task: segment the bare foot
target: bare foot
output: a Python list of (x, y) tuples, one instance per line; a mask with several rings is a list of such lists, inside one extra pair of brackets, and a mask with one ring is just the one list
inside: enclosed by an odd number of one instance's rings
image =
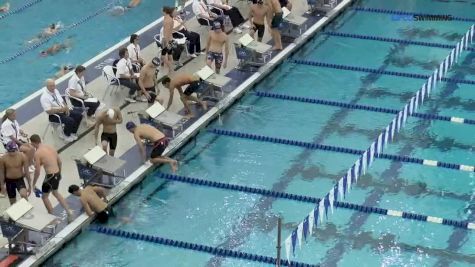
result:
[(70, 223), (74, 220), (73, 215), (73, 210), (69, 209), (68, 211), (67, 209), (67, 222)]
[(201, 101), (201, 103), (203, 110), (207, 110), (208, 108), (207, 102), (205, 101)]
[(190, 119), (194, 117), (195, 116), (191, 113), (187, 114), (184, 116), (188, 119)]
[(277, 51), (279, 51), (283, 49), (282, 47), (274, 47), (276, 46), (272, 47), (272, 50)]
[(176, 160), (174, 161), (171, 163), (170, 162), (171, 168), (173, 173), (176, 173), (178, 169), (178, 163)]

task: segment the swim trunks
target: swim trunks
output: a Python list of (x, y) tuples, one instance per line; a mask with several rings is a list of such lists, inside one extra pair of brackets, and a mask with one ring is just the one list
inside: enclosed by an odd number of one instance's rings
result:
[(150, 97), (150, 100), (149, 98), (148, 103), (154, 103), (156, 99), (157, 95), (156, 92), (155, 87), (148, 87), (150, 88), (145, 88), (145, 90), (149, 93)]
[(271, 27), (272, 29), (279, 28), (280, 28), (283, 20), (283, 14), (281, 11), (280, 13), (276, 13), (273, 18), (271, 22)]
[(61, 179), (61, 175), (58, 171), (58, 173), (50, 174), (46, 174), (42, 186), (42, 193), (50, 193), (50, 192), (58, 189), (59, 187), (59, 183)]
[(17, 179), (5, 178), (6, 189), (8, 197), (11, 199), (17, 198), (16, 197), (16, 193), (17, 189), (19, 191), (21, 190), (19, 189), (26, 188), (25, 182), (23, 177)]
[(187, 88), (185, 89), (184, 93), (185, 95), (189, 96), (194, 93), (200, 91), (202, 84), (202, 80), (200, 77), (200, 80), (196, 81), (193, 82), (189, 84)]
[(107, 210), (103, 210), (103, 211), (97, 214), (97, 220), (101, 223), (107, 223), (109, 218), (109, 214)]
[(253, 23), (254, 25), (253, 29), (256, 33), (257, 31), (258, 38), (261, 39), (263, 38), (265, 29), (265, 25), (261, 24)]
[(209, 51), (207, 54), (207, 59), (213, 61), (215, 61), (215, 64), (217, 64), (221, 65), (223, 61), (223, 55), (222, 53)]
[(164, 137), (154, 142), (152, 152), (151, 150), (150, 158), (154, 158), (161, 157), (162, 155), (162, 154), (168, 145), (169, 143), (169, 139), (166, 137)]
[(111, 150), (115, 150), (117, 146), (117, 133), (104, 133), (104, 131), (101, 135), (101, 142), (104, 141), (108, 142), (109, 143), (109, 147)]

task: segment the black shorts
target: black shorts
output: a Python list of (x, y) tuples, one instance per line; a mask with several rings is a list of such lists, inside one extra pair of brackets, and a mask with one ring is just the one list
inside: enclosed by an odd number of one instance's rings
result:
[(287, 7), (288, 3), (288, 0), (279, 0), (279, 2), (282, 8), (283, 7)]
[(154, 142), (153, 148), (151, 152), (150, 157), (151, 159), (159, 157), (161, 157), (164, 151), (168, 145), (169, 143), (169, 141), (167, 137), (164, 137), (158, 140), (159, 141)]
[(157, 95), (156, 92), (155, 87), (148, 87), (150, 88), (145, 88), (145, 90), (149, 93), (151, 98), (148, 101), (148, 103), (154, 103), (156, 99)]
[(97, 214), (97, 220), (101, 223), (107, 223), (109, 218), (109, 214), (107, 210), (105, 210)]
[(258, 38), (263, 38), (265, 29), (265, 25), (264, 25), (253, 23), (254, 25), (253, 29), (256, 33), (257, 31)]
[(188, 96), (189, 96), (194, 93), (200, 90), (201, 88), (202, 82), (201, 77), (199, 81), (196, 81), (189, 84), (187, 88), (185, 89), (184, 94)]
[(47, 174), (44, 179), (42, 186), (42, 193), (50, 193), (51, 191), (58, 190), (59, 186), (59, 183), (61, 179), (61, 174), (59, 173), (55, 173), (53, 174)]
[(111, 150), (115, 150), (117, 146), (117, 133), (104, 133), (104, 131), (101, 135), (101, 142), (104, 141), (108, 142), (109, 143), (109, 147)]
[(162, 48), (161, 53), (162, 56), (168, 55), (172, 55), (173, 50), (168, 48)]
[(24, 177), (16, 179), (5, 178), (6, 189), (8, 197), (11, 199), (17, 198), (16, 197), (16, 192), (17, 190), (20, 191), (20, 189), (26, 188), (25, 182), (24, 181)]
[(280, 28), (283, 21), (283, 13), (276, 13), (272, 19), (271, 23), (271, 27), (272, 29), (279, 28)]

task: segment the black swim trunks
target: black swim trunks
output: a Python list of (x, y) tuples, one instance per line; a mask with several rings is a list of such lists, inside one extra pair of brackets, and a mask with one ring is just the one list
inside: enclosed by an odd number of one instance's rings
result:
[(150, 97), (150, 100), (149, 98), (148, 103), (154, 103), (156, 99), (157, 95), (156, 92), (155, 87), (148, 87), (150, 88), (145, 88), (145, 90), (149, 93)]
[(50, 193), (51, 191), (58, 190), (59, 186), (59, 183), (61, 179), (61, 175), (58, 171), (58, 173), (51, 174), (47, 174), (44, 179), (42, 186), (42, 193)]
[(162, 48), (161, 55), (164, 56), (168, 54), (168, 55), (172, 55), (173, 54), (173, 50), (176, 49), (177, 43), (173, 40), (166, 45), (163, 45)]
[(168, 145), (169, 143), (169, 139), (166, 137), (164, 137), (154, 142), (153, 146), (153, 150), (151, 151), (150, 158), (156, 158), (161, 156)]
[(20, 191), (20, 189), (26, 188), (25, 182), (23, 177), (17, 179), (5, 178), (6, 189), (8, 197), (11, 199), (17, 198), (16, 197), (16, 192), (17, 190)]
[(103, 210), (103, 211), (97, 214), (97, 219), (100, 223), (104, 223), (103, 224), (108, 222), (109, 216), (109, 212), (107, 210)]
[(194, 93), (200, 91), (202, 84), (202, 80), (200, 77), (200, 80), (196, 81), (193, 82), (189, 84), (187, 88), (185, 89), (184, 93), (185, 95), (189, 96)]
[(104, 133), (104, 131), (101, 135), (101, 142), (104, 141), (108, 142), (109, 143), (109, 147), (111, 150), (115, 150), (117, 146), (117, 133)]
[(265, 25), (261, 24), (253, 23), (254, 24), (253, 28), (254, 32), (257, 32), (257, 35), (259, 39), (262, 39), (263, 38), (265, 29)]
[(276, 28), (280, 28), (283, 20), (283, 14), (281, 11), (280, 13), (276, 13), (273, 18), (271, 22), (271, 28), (275, 29)]
[(283, 7), (287, 7), (288, 3), (288, 0), (279, 0), (279, 2), (282, 8)]

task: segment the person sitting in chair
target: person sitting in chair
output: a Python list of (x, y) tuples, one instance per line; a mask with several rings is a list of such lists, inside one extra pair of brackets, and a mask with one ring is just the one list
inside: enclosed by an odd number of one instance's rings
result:
[(97, 213), (97, 220), (101, 223), (107, 223), (108, 219), (112, 214), (112, 209), (108, 208), (106, 194), (105, 189), (101, 187), (97, 186), (90, 185), (86, 185), (84, 189), (74, 184), (69, 186), (68, 191), (71, 194), (79, 197), (83, 208), (88, 216), (92, 216)]
[[(201, 54), (201, 45), (200, 34), (196, 32), (188, 30), (185, 25), (185, 23), (179, 15), (175, 14), (174, 19), (174, 30), (179, 32), (183, 34), (188, 42), (188, 50), (189, 56), (193, 57), (194, 58)], [(174, 38), (176, 37), (174, 33)]]
[[(136, 34), (132, 34), (129, 41), (130, 43), (127, 47), (128, 52), (129, 56), (130, 59), (133, 64), (134, 72), (139, 72), (141, 67), (145, 64), (143, 59), (141, 56), (141, 49), (139, 43), (139, 36)], [(139, 69), (136, 69), (138, 65)]]
[[(77, 98), (83, 100), (84, 105), (87, 109), (87, 116), (92, 117), (101, 103), (95, 98), (93, 98), (91, 94), (86, 91), (86, 86), (84, 76), (86, 68), (80, 65), (75, 68), (75, 73), (71, 77), (68, 82), (68, 90), (70, 95)], [(74, 98), (70, 98), (71, 104), (75, 107), (82, 107), (82, 103)]]
[(239, 10), (236, 7), (225, 4), (224, 4), (222, 0), (208, 0), (208, 4), (214, 7), (216, 7), (211, 9), (211, 11), (217, 14), (219, 14), (219, 10), (216, 8), (222, 9), (224, 14), (224, 15), (229, 16), (232, 25), (234, 29), (234, 32), (239, 34), (242, 33), (242, 30), (238, 28), (240, 27), (243, 29), (247, 29), (250, 27), (246, 25), (240, 25), (245, 21), (242, 15)]
[[(198, 20), (198, 22), (202, 25), (211, 26), (213, 21), (217, 20), (221, 22), (222, 23), (224, 22), (223, 18), (218, 15), (214, 13), (209, 11), (208, 8), (205, 3), (201, 0), (193, 0), (192, 6), (193, 12), (196, 16)], [(201, 21), (199, 20), (202, 19)]]
[(119, 79), (121, 85), (125, 86), (125, 87), (129, 88), (129, 96), (128, 100), (133, 103), (136, 99), (135, 98), (136, 92), (140, 90), (139, 86), (133, 81), (138, 78), (136, 73), (134, 73), (130, 58), (128, 52), (127, 48), (123, 48), (119, 49), (119, 56), (120, 58), (116, 65), (116, 74)]
[[(28, 135), (20, 128), (20, 126), (16, 118), (16, 113), (15, 109), (7, 109), (3, 117), (2, 122), (0, 129), (0, 133), (2, 141), (5, 147), (11, 141), (15, 142), (19, 148), (19, 151), (25, 154), (26, 158), (27, 157), (30, 168), (30, 172), (34, 171), (33, 161), (35, 150), (33, 146), (27, 142)], [(26, 140), (22, 139), (25, 138)]]

